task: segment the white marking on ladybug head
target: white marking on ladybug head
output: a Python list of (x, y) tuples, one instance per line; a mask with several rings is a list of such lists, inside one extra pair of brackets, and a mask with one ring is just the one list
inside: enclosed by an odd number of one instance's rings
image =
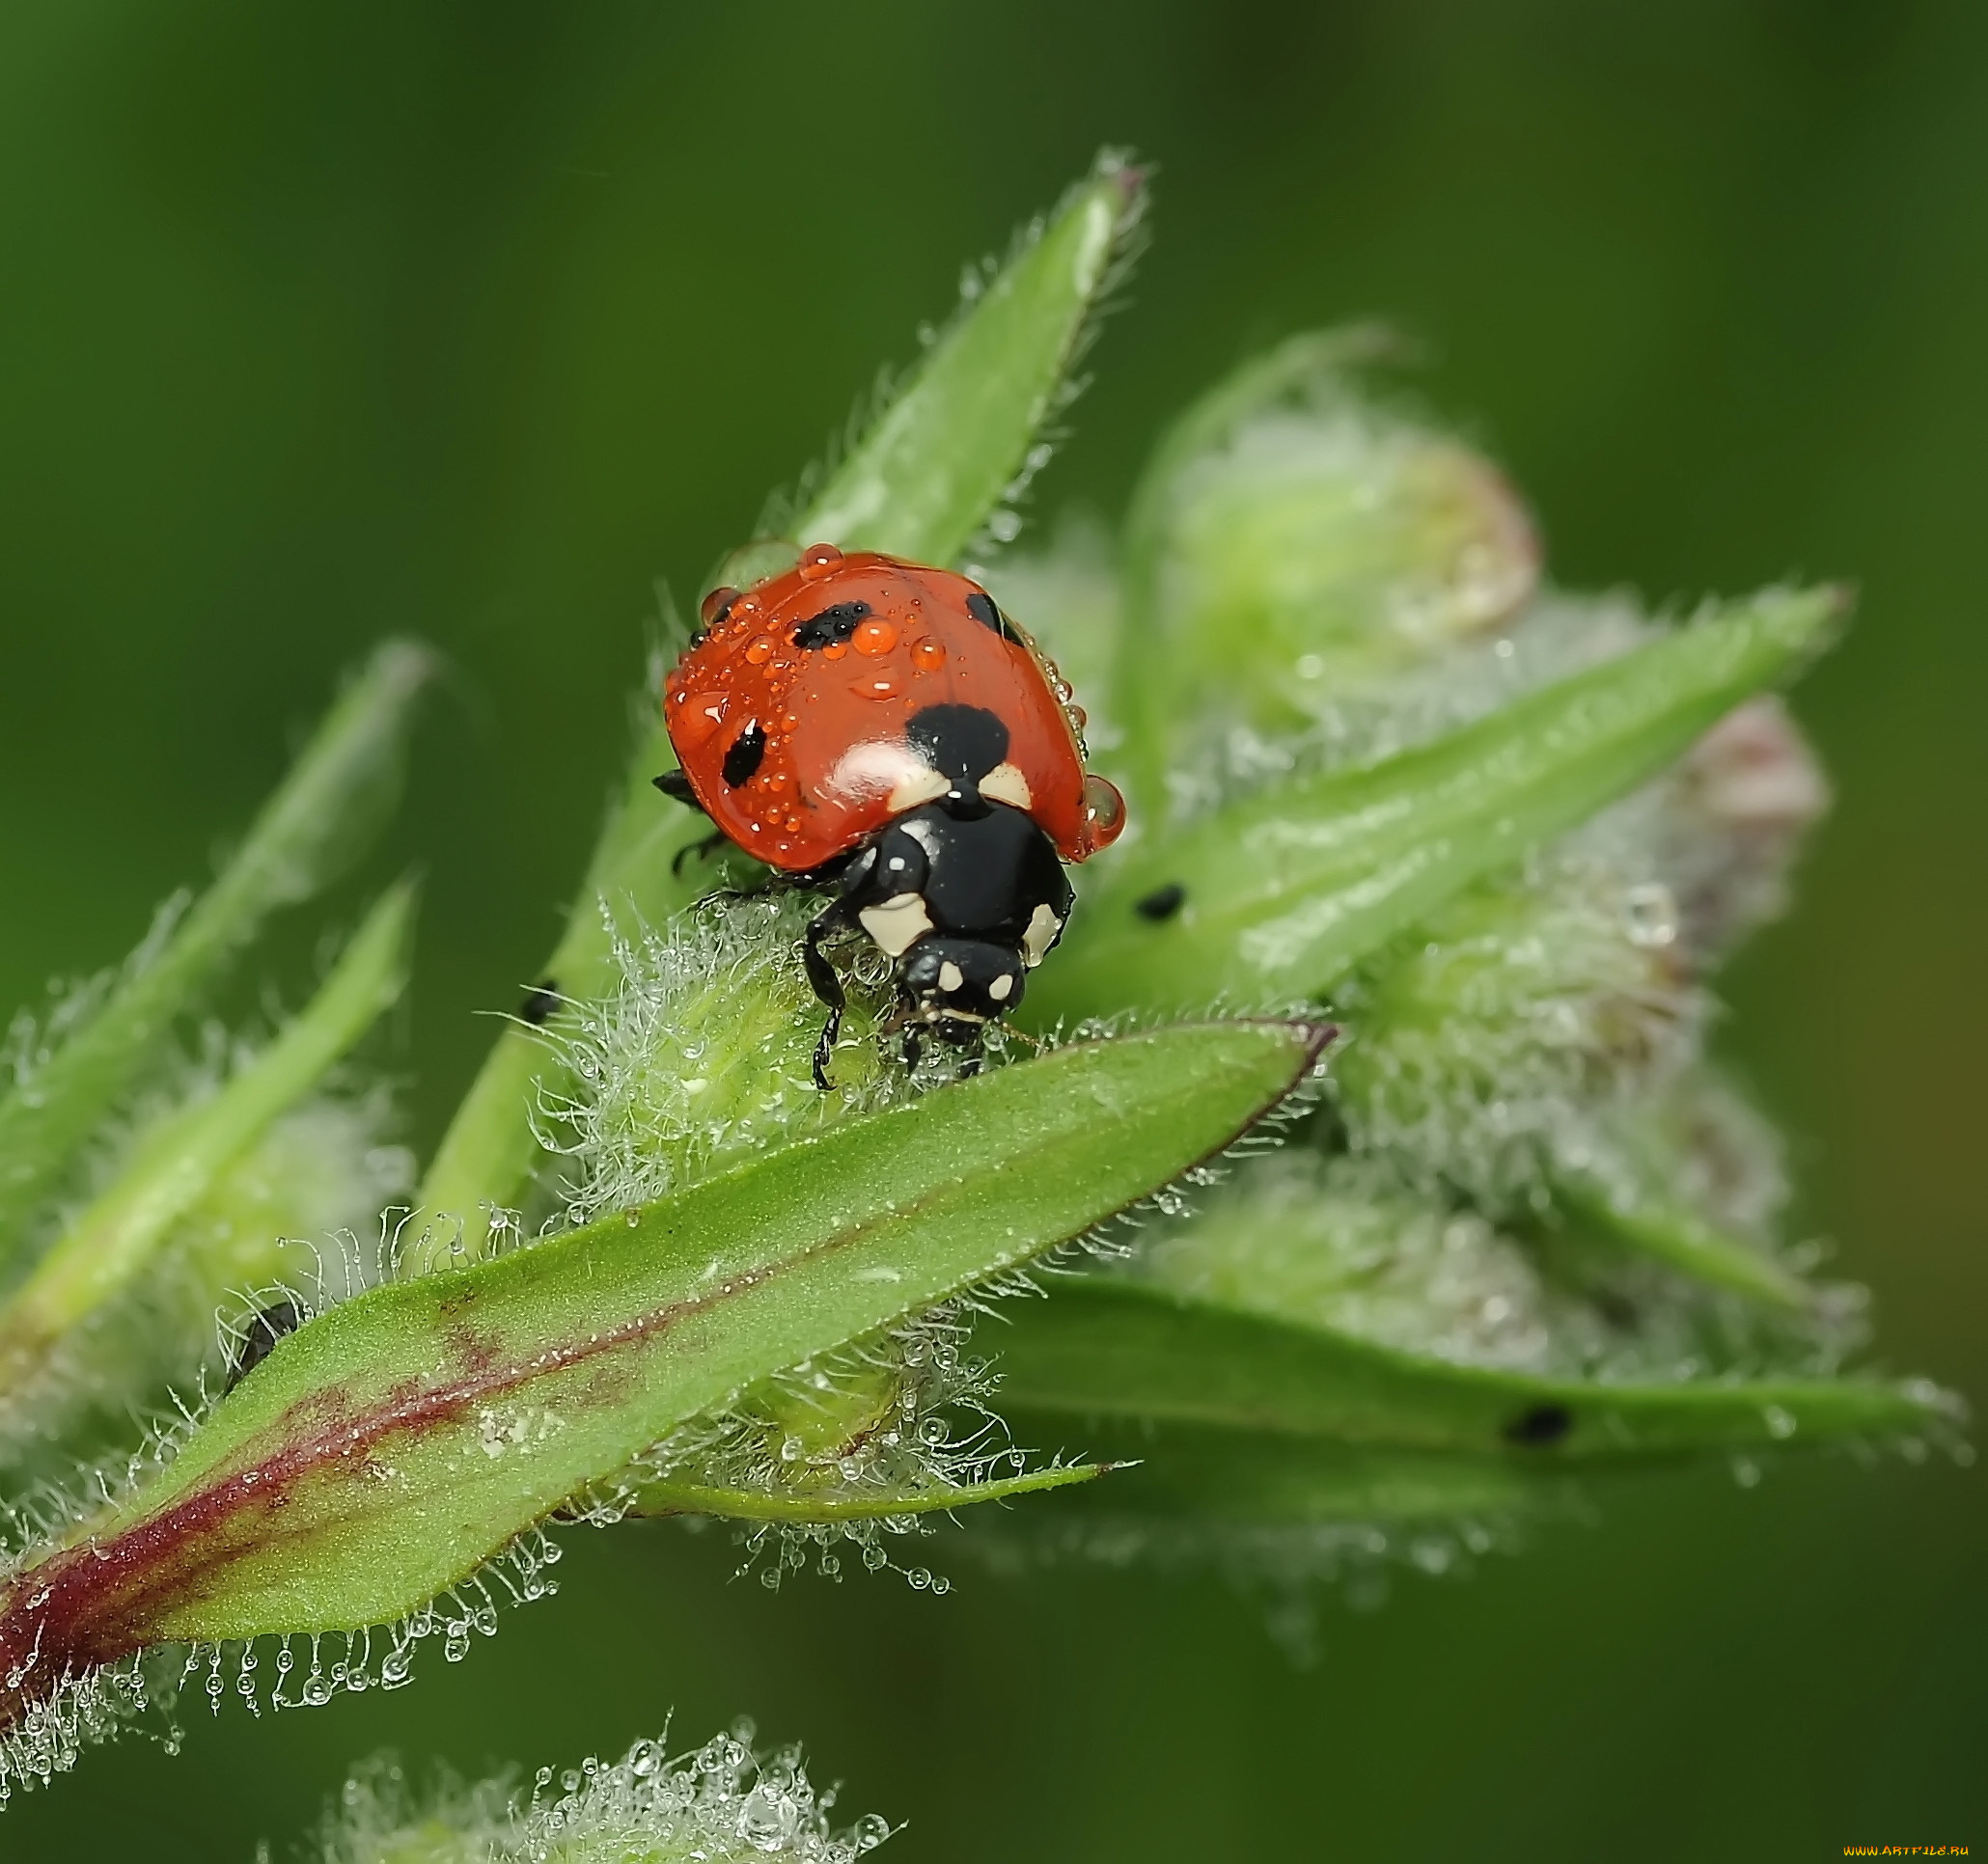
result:
[(1035, 908), (1023, 936), (1022, 950), (1025, 963), (1031, 968), (1039, 966), (1061, 932), (1063, 921), (1046, 903), (1040, 903)]
[(903, 893), (861, 910), (858, 917), (863, 927), (885, 954), (894, 959), (901, 956), (913, 944), (932, 931), (933, 925), (924, 898), (916, 893)]
[(1012, 992), (1015, 980), (1012, 974), (1005, 973), (995, 978), (989, 985), (987, 993), (992, 1001), (1005, 1002)]
[(924, 766), (914, 775), (907, 775), (893, 787), (887, 798), (887, 807), (895, 813), (902, 813), (945, 796), (951, 789), (951, 780), (942, 773)]
[(958, 965), (950, 960), (941, 964), (938, 975), (938, 984), (941, 991), (950, 994), (959, 991), (964, 983), (964, 973)]
[(979, 787), (983, 797), (1008, 804), (1025, 812), (1033, 807), (1033, 796), (1029, 783), (1021, 771), (1011, 763), (1003, 762), (987, 772), (980, 781)]

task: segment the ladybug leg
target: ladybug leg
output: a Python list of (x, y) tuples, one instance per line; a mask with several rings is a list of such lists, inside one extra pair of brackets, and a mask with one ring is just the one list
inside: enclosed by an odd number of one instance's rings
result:
[(823, 937), (842, 923), (842, 901), (837, 901), (815, 917), (807, 929), (802, 949), (804, 967), (811, 985), (829, 1012), (813, 1055), (813, 1074), (815, 1086), (823, 1092), (830, 1090), (827, 1068), (840, 1029), (846, 1000), (841, 977), (819, 946)]
[(716, 830), (695, 842), (686, 844), (678, 850), (672, 862), (672, 876), (681, 879), (685, 863), (694, 858), (700, 861), (707, 860), (711, 855), (728, 845), (729, 839), (723, 832)]
[(685, 773), (678, 768), (663, 773), (651, 780), (652, 785), (664, 795), (686, 806), (701, 814), (707, 813), (698, 800)]
[(914, 1022), (906, 1026), (903, 1031), (900, 1052), (903, 1064), (907, 1071), (916, 1071), (923, 1052), (923, 1033), (920, 1026)]
[(985, 1055), (982, 1038), (977, 1033), (967, 1047), (958, 1071), (958, 1079), (970, 1078), (982, 1072), (985, 1061)]

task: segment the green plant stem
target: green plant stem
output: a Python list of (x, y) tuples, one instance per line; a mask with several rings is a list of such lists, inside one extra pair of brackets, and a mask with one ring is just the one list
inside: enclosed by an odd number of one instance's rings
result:
[[(709, 884), (694, 867), (681, 879), (673, 871), (676, 854), (708, 832), (706, 819), (656, 794), (650, 779), (676, 762), (659, 720), (646, 731), (601, 833), (566, 924), (540, 975), (566, 1004), (601, 997), (610, 984), (612, 942), (603, 914), (610, 910), (659, 924)], [(560, 1073), (555, 1055), (535, 1029), (515, 1023), (502, 1031), (447, 1130), (419, 1191), (420, 1207), (461, 1222), (460, 1246), (472, 1258), (484, 1250), (489, 1231), (472, 1220), (482, 1210), (509, 1205), (520, 1196), (542, 1154), (530, 1122), (538, 1095)]]

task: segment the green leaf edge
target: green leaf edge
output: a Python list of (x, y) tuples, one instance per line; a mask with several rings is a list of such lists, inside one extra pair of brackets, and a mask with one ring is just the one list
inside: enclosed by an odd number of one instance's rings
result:
[[(1871, 1380), (1778, 1377), (1738, 1383), (1618, 1384), (1502, 1371), (1432, 1359), (1294, 1321), (1189, 1298), (1124, 1277), (1086, 1276), (1060, 1287), (1056, 1301), (1016, 1316), (1001, 1360), (1005, 1400), (1019, 1412), (1139, 1417), (1397, 1448), (1488, 1453), (1541, 1467), (1790, 1446), (1853, 1439), (1890, 1439), (1939, 1428), (1953, 1417), (1954, 1400), (1919, 1384), (1897, 1387)], [(1570, 1413), (1564, 1432), (1551, 1442), (1520, 1443), (1508, 1436), (1530, 1414), (1555, 1406)]]

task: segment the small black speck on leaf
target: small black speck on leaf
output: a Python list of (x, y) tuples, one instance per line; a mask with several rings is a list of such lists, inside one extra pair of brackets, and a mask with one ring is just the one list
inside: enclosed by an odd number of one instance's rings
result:
[(1135, 902), (1135, 910), (1142, 918), (1154, 922), (1164, 922), (1178, 914), (1186, 899), (1186, 890), (1180, 883), (1170, 883), (1159, 888)]
[(1543, 1403), (1527, 1410), (1505, 1427), (1504, 1436), (1508, 1442), (1525, 1447), (1547, 1447), (1559, 1443), (1567, 1436), (1574, 1423), (1572, 1412), (1564, 1406), (1555, 1403)]
[(559, 1007), (560, 996), (556, 980), (548, 976), (525, 994), (518, 1013), (521, 1020), (535, 1027), (542, 1026)]

